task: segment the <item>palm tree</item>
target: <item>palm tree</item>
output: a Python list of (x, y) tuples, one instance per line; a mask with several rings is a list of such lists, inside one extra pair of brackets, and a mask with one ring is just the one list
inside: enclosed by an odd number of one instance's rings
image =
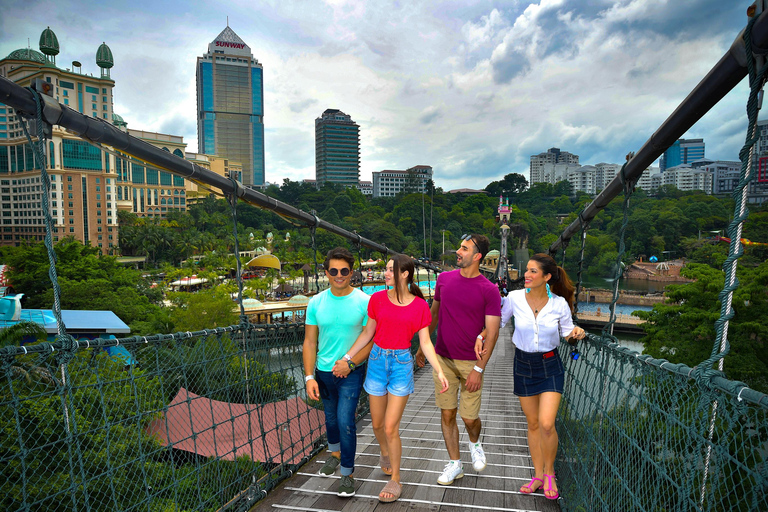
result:
[[(43, 327), (35, 322), (25, 321), (20, 322), (0, 329), (0, 348), (8, 346), (18, 346), (27, 338), (33, 337), (37, 340), (43, 340), (47, 339), (47, 333)], [(11, 366), (12, 377), (23, 379), (30, 385), (36, 380), (49, 386), (57, 386), (59, 382), (48, 369), (37, 365), (32, 362), (17, 358)]]

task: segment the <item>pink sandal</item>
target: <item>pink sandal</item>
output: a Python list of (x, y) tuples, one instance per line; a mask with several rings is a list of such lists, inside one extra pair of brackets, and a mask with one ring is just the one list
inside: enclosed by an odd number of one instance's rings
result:
[[(535, 492), (541, 488), (541, 485), (535, 489), (532, 488), (532, 484), (533, 485), (535, 481), (541, 482), (543, 486), (544, 482), (541, 478), (533, 477), (529, 483), (521, 487), (520, 492), (523, 493), (527, 494), (531, 494)], [(523, 489), (527, 489), (528, 490), (523, 490)]]
[[(548, 486), (545, 486), (544, 489), (545, 497), (550, 500), (557, 500), (559, 497), (559, 491), (554, 491), (552, 483), (552, 479), (554, 479), (555, 475), (544, 474), (543, 476), (547, 479)], [(555, 496), (550, 496), (546, 494), (546, 491), (555, 492)]]

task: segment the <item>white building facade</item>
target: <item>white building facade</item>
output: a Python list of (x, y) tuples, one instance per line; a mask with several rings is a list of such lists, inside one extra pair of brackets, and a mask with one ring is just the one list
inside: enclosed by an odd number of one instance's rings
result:
[(372, 193), (373, 197), (392, 197), (408, 188), (413, 192), (420, 193), (426, 192), (427, 188), (427, 182), (432, 180), (433, 171), (431, 166), (423, 165), (418, 165), (405, 170), (388, 170), (373, 172), (373, 176)]

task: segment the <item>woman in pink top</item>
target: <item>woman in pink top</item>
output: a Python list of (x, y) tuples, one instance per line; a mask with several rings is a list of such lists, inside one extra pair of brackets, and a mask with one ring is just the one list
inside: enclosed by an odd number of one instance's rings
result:
[(438, 362), (428, 329), (431, 322), (431, 313), (420, 289), (414, 282), (414, 264), (410, 258), (398, 253), (388, 261), (385, 273), (385, 283), (389, 289), (374, 293), (368, 304), (368, 320), (362, 332), (344, 358), (336, 363), (338, 369), (346, 368), (349, 360), (370, 343), (375, 343), (368, 358), (368, 368), (364, 389), (368, 392), (373, 429), (381, 450), (380, 465), (383, 472), (392, 477), (379, 494), (379, 501), (391, 503), (400, 497), (402, 487), (400, 483), (400, 465), (402, 448), (399, 432), (399, 427), (409, 395), (414, 392), (413, 356), (410, 349), (413, 336), (418, 332), (421, 349), (432, 366), (436, 369), (443, 386), (442, 393), (448, 389), (448, 382)]

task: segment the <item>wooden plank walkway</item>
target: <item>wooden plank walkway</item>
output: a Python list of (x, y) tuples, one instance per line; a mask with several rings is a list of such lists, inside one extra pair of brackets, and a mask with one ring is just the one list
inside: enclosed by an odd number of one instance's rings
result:
[(377, 466), (379, 453), (368, 415), (358, 425), (358, 451), (355, 470), (356, 496), (349, 498), (337, 498), (338, 474), (333, 478), (319, 477), (317, 473), (325, 460), (325, 451), (302, 467), (298, 473), (285, 481), (251, 510), (260, 512), (283, 510), (318, 512), (356, 512), (405, 510), (438, 512), (453, 511), (560, 511), (558, 502), (546, 499), (541, 491), (528, 496), (519, 492), (520, 486), (529, 481), (532, 475), (532, 467), (526, 444), (526, 423), (517, 398), (512, 393), (512, 363), (514, 351), (509, 334), (505, 329), (486, 371), (481, 412), (483, 423), (482, 439), (488, 465), (482, 473), (474, 472), (467, 446), (468, 439), (463, 424), (459, 419), (461, 454), (466, 475), (449, 486), (438, 485), (436, 481), (448, 460), (440, 425), (440, 413), (434, 402), (434, 385), (429, 367), (416, 373), (416, 390), (408, 402), (401, 425), (403, 456), (401, 473), (403, 490), (400, 500), (390, 504), (379, 503), (377, 496), (388, 479)]

